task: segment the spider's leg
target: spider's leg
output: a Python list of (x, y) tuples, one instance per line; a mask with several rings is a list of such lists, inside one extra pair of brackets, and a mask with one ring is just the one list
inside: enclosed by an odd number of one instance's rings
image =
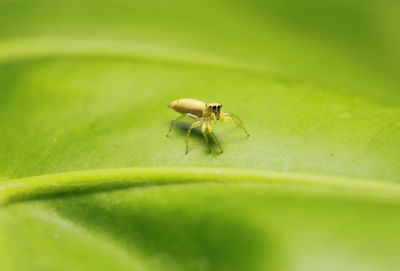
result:
[(207, 122), (203, 122), (203, 124), (201, 130), (202, 133), (206, 143), (208, 146), (210, 154), (211, 152), (211, 148), (208, 138), (206, 131), (207, 126)]
[(183, 114), (174, 120), (172, 120), (170, 125), (168, 133), (166, 135), (167, 138), (170, 134), (172, 130), (173, 126), (175, 123), (176, 122), (180, 120), (185, 117), (188, 117), (196, 120), (200, 118), (192, 114), (188, 113), (187, 114)]
[(207, 129), (215, 143), (217, 144), (221, 151), (222, 154), (223, 152), (223, 150), (219, 142), (219, 141), (212, 130), (212, 128), (210, 124), (211, 123), (207, 123)]
[(222, 121), (230, 122), (234, 122), (237, 126), (237, 127), (242, 128), (247, 135), (247, 136), (251, 136), (250, 135), (247, 130), (243, 125), (241, 119), (235, 115), (234, 115), (230, 113), (223, 113), (222, 116)]
[(185, 154), (188, 154), (189, 150), (189, 137), (193, 128), (195, 128), (201, 125), (202, 125), (203, 121), (202, 120), (198, 120), (191, 124), (191, 125), (188, 131), (185, 139), (186, 145), (186, 150)]

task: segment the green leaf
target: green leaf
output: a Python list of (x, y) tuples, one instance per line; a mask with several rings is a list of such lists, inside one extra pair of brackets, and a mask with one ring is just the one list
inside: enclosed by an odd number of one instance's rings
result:
[[(323, 4), (317, 1), (186, 1), (128, 2), (118, 0), (111, 3), (103, 1), (0, 1), (0, 270), (283, 270), (399, 270), (398, 254), (400, 247), (400, 112), (399, 73), (398, 4), (385, 0), (383, 5), (368, 1), (351, 1), (346, 4), (331, 0)], [(248, 139), (241, 130), (228, 123), (215, 125), (214, 130), (224, 149), (223, 155), (214, 144), (210, 155), (200, 132), (194, 131), (190, 139), (190, 153), (185, 155), (185, 136), (190, 120), (178, 122), (169, 138), (165, 137), (169, 124), (179, 114), (166, 107), (172, 101), (185, 96), (223, 104), (224, 110), (240, 115), (251, 135)]]

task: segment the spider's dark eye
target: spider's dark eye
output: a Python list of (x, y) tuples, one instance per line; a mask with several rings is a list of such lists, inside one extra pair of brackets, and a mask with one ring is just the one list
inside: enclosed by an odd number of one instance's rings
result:
[(213, 109), (216, 109), (216, 106), (213, 106)]

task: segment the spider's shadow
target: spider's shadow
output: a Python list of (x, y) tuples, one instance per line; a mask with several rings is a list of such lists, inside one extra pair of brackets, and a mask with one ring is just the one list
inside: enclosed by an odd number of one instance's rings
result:
[[(197, 127), (193, 129), (192, 130), (189, 140), (189, 145), (191, 149), (193, 144), (190, 143), (191, 139), (192, 141), (195, 137), (196, 140), (200, 140), (206, 148), (205, 149), (206, 152), (209, 153), (209, 150), (207, 144), (204, 139), (200, 129), (200, 127)], [(185, 122), (178, 122), (174, 124), (173, 130), (177, 132), (177, 134), (178, 134), (184, 138), (185, 138), (188, 131), (191, 125), (191, 123)], [(219, 149), (218, 149), (216, 144), (209, 134), (208, 138), (210, 146), (212, 150), (212, 154), (219, 154)]]

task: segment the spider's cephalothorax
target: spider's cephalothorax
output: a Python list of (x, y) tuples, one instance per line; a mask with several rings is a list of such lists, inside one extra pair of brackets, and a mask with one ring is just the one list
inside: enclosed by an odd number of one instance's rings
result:
[(230, 113), (225, 113), (221, 111), (222, 105), (218, 103), (205, 103), (195, 99), (185, 98), (183, 99), (179, 99), (172, 102), (169, 107), (182, 114), (181, 116), (171, 122), (170, 128), (167, 135), (168, 137), (172, 129), (174, 123), (184, 117), (188, 117), (195, 120), (190, 127), (186, 136), (186, 155), (189, 149), (188, 139), (193, 128), (201, 126), (201, 131), (205, 140), (209, 147), (211, 153), (211, 149), (208, 140), (207, 131), (219, 147), (222, 154), (223, 150), (218, 140), (212, 130), (211, 121), (217, 121), (217, 120), (234, 122), (237, 126), (243, 129), (248, 136), (250, 136), (246, 129), (242, 124), (240, 118)]
[(210, 103), (205, 105), (206, 107), (203, 117), (216, 120), (220, 120), (221, 118), (221, 111), (222, 105), (217, 103)]

